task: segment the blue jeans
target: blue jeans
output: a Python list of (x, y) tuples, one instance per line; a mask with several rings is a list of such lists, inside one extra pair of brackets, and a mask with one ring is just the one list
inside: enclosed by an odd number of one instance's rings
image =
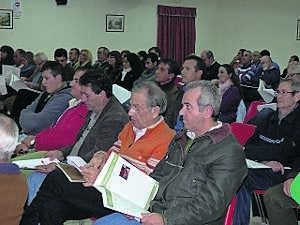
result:
[(38, 172), (35, 172), (31, 174), (27, 177), (28, 193), (28, 205), (30, 205), (30, 204), (36, 195), (47, 174)]
[(234, 218), (233, 225), (248, 225), (250, 220), (251, 195), (253, 191), (258, 189), (261, 190), (265, 190), (271, 187), (283, 182), (284, 178), (280, 172), (274, 172), (270, 169), (249, 169), (247, 178), (245, 180), (237, 194), (237, 201), (234, 213)]
[(114, 213), (109, 215), (98, 219), (94, 222), (94, 225), (129, 225), (141, 225), (141, 223), (134, 219), (128, 219), (127, 217), (120, 213)]

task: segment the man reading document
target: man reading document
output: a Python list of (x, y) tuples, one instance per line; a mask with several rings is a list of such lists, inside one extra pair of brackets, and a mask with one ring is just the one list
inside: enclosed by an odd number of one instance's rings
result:
[[(21, 224), (31, 225), (35, 225), (39, 223), (42, 225), (62, 225), (66, 220), (75, 219), (83, 219), (91, 217), (99, 218), (112, 213), (113, 211), (104, 207), (101, 194), (97, 189), (92, 186), (109, 153), (103, 151), (95, 152), (93, 157), (87, 165), (81, 169), (86, 183), (70, 183), (60, 170), (55, 170), (47, 175), (36, 196), (25, 212), (22, 218)], [(129, 112), (130, 120), (119, 134), (118, 139), (109, 150), (114, 151), (147, 174), (151, 173), (157, 164), (164, 156), (167, 150), (169, 144), (174, 136), (174, 133), (168, 126), (161, 115), (166, 110), (166, 98), (164, 93), (153, 83), (149, 82), (137, 85), (133, 90), (130, 103), (131, 104)], [(137, 192), (142, 184), (136, 184)], [(126, 177), (126, 170), (121, 174)]]
[[(244, 154), (240, 146), (235, 139), (230, 131), (229, 125), (217, 121), (213, 118), (218, 115), (220, 104), (220, 96), (217, 88), (208, 81), (194, 81), (187, 85), (182, 101), (182, 107), (180, 111), (186, 131), (174, 138), (165, 157), (159, 163), (150, 176), (159, 182), (159, 187), (156, 195), (149, 208), (150, 212), (142, 215), (141, 222), (144, 225), (218, 225), (224, 224), (224, 218), (229, 204), (245, 176), (247, 171)], [(119, 213), (115, 213), (96, 220), (95, 225), (137, 225), (141, 223)]]

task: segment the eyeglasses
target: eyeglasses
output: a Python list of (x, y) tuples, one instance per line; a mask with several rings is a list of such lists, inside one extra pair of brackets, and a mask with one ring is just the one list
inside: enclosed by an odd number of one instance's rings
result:
[(293, 91), (279, 90), (275, 90), (275, 95), (283, 94), (281, 95), (292, 94), (293, 95), (299, 91)]

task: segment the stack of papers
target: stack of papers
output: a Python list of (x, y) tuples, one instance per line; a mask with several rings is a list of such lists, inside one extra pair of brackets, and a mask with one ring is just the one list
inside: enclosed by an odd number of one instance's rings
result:
[[(246, 159), (246, 163), (248, 168), (255, 169), (270, 169), (271, 167), (266, 165), (262, 163), (257, 162), (249, 159)], [(289, 167), (284, 167), (284, 169), (292, 169)]]

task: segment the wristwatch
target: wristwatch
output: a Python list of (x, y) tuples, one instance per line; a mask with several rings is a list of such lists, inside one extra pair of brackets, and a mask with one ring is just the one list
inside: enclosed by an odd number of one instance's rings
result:
[(33, 146), (35, 143), (35, 139), (34, 139), (30, 141), (30, 146)]

